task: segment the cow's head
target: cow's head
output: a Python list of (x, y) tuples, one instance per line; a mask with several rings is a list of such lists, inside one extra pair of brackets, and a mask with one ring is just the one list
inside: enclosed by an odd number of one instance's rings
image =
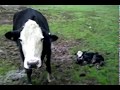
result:
[[(8, 32), (5, 34), (6, 38), (10, 39), (11, 40), (15, 40), (13, 41), (19, 40), (21, 45), (22, 50), (25, 58), (24, 61), (24, 68), (26, 68), (26, 69), (38, 67), (38, 69), (41, 65), (41, 56), (43, 48), (43, 43), (44, 37), (41, 29), (38, 24), (34, 21), (32, 20), (28, 20), (25, 24), (23, 28), (21, 29), (23, 30), (17, 30), (9, 32)], [(59, 38), (55, 35), (51, 35), (50, 38), (52, 38), (53, 41), (55, 41)]]

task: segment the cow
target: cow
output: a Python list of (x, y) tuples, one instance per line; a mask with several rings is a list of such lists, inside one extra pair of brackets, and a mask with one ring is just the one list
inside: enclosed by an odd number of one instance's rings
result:
[(36, 10), (31, 8), (27, 8), (27, 9), (22, 10), (15, 13), (13, 17), (13, 30), (9, 31), (5, 33), (5, 37), (10, 40), (14, 41), (18, 47), (20, 52), (20, 55), (22, 59), (24, 65), (23, 65), (27, 75), (27, 80), (29, 84), (32, 84), (31, 76), (33, 67), (34, 68), (40, 68), (42, 66), (44, 58), (46, 57), (46, 62), (45, 60), (46, 67), (46, 71), (47, 69), (48, 74), (47, 78), (48, 82), (51, 82), (50, 78), (51, 72), (51, 61), (50, 63), (51, 57), (51, 43), (57, 40), (59, 36), (51, 34), (47, 20), (40, 12)]
[[(81, 65), (86, 64), (96, 64), (102, 66), (103, 66), (104, 62), (104, 59), (102, 55), (101, 55), (97, 52), (91, 52), (83, 51), (79, 51), (76, 53), (75, 54), (77, 58), (76, 63)], [(98, 69), (98, 66), (97, 67)]]

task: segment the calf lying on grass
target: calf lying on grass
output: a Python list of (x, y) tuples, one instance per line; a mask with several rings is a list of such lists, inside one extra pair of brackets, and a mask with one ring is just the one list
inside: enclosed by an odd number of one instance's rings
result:
[(95, 53), (93, 52), (81, 51), (79, 51), (75, 54), (77, 57), (76, 63), (82, 65), (88, 64), (92, 64), (92, 66), (95, 65), (97, 65), (97, 68), (98, 70), (99, 66), (103, 66), (104, 64), (104, 60), (103, 56), (96, 52)]

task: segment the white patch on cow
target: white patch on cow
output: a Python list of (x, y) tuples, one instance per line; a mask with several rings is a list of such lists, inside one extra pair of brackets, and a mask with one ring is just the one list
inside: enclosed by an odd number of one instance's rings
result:
[(43, 41), (40, 40), (44, 38), (44, 37), (42, 33), (41, 29), (38, 24), (34, 21), (29, 19), (25, 24), (23, 29), (20, 34), (20, 39), (22, 40), (21, 42), (23, 53), (25, 57), (24, 63), (24, 67), (27, 69), (29, 69), (28, 64), (27, 66), (27, 62), (37, 62), (37, 61), (39, 62), (37, 66), (39, 68), (41, 65), (41, 55), (43, 47)]
[(81, 57), (83, 53), (82, 51), (78, 51), (77, 54), (78, 57)]

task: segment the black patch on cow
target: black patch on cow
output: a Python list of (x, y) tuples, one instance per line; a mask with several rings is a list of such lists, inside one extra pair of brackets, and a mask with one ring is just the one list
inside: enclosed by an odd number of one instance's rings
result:
[(5, 32), (5, 37), (8, 39), (15, 41), (20, 37), (20, 31), (11, 31), (6, 33)]

